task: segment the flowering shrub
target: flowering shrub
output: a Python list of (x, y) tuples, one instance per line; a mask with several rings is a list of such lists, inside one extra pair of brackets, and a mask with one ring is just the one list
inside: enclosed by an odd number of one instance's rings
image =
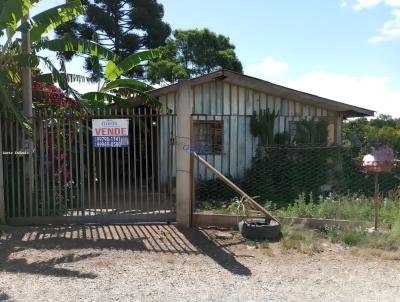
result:
[(393, 162), (395, 158), (394, 153), (392, 149), (386, 145), (385, 146), (375, 149), (375, 148), (373, 149), (372, 153), (373, 157), (374, 155), (375, 161), (388, 161)]
[(32, 82), (33, 98), (35, 104), (38, 108), (43, 107), (47, 109), (51, 109), (56, 110), (62, 109), (79, 110), (81, 105), (73, 99), (65, 95), (63, 91), (59, 88), (54, 85), (49, 86), (39, 82)]
[[(55, 177), (50, 182), (51, 189), (56, 191), (55, 201), (49, 202), (51, 205), (55, 204), (58, 212), (66, 207), (66, 204), (72, 204), (71, 196), (65, 194), (64, 189), (58, 192), (57, 187), (68, 188), (74, 185), (74, 180), (71, 174), (74, 153), (69, 154), (65, 149), (65, 142), (70, 140), (73, 145), (74, 136), (70, 134), (76, 131), (73, 123), (69, 122), (60, 127), (61, 120), (56, 117), (60, 115), (68, 118), (72, 116), (79, 117), (83, 114), (80, 103), (69, 97), (59, 88), (54, 85), (48, 85), (34, 81), (32, 84), (33, 100), (36, 110), (40, 112), (42, 108), (52, 112), (36, 120), (36, 127), (46, 127), (48, 131), (43, 131), (44, 137), (41, 143), (36, 139), (36, 153), (45, 152), (48, 159), (46, 166), (47, 171), (53, 171)], [(42, 192), (38, 194), (46, 194)]]
[(378, 162), (393, 162), (395, 158), (395, 157), (394, 153), (392, 149), (386, 145), (384, 146), (376, 148), (374, 147), (371, 148), (372, 150), (371, 154), (368, 154), (363, 157), (363, 166), (373, 165)]

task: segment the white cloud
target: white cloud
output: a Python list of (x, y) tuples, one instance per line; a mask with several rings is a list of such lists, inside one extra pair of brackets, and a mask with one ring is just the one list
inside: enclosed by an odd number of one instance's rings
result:
[(398, 8), (397, 10), (393, 10), (392, 14), (394, 15), (394, 19), (385, 22), (381, 29), (379, 30), (379, 34), (375, 36), (370, 38), (368, 41), (371, 43), (378, 43), (384, 41), (399, 39), (400, 39), (400, 11)]
[[(356, 0), (355, 4), (353, 5), (353, 9), (357, 10), (361, 10), (366, 8), (370, 8), (376, 6), (380, 4), (384, 4), (390, 7), (395, 7), (393, 8), (400, 7), (400, 0)], [(343, 3), (342, 1), (342, 5), (343, 7)]]
[[(368, 8), (371, 8), (381, 4), (385, 5), (392, 8), (392, 13), (394, 16), (394, 18), (385, 22), (379, 30), (379, 34), (372, 37), (367, 41), (370, 43), (377, 43), (391, 40), (400, 39), (400, 0), (356, 0), (355, 3), (353, 2), (352, 8), (357, 11)], [(341, 0), (341, 6), (344, 7), (348, 6), (348, 0)]]
[[(84, 82), (73, 82), (69, 85), (74, 89), (78, 91), (78, 92), (83, 94), (86, 93), (96, 91), (98, 90), (98, 83)], [(102, 84), (101, 82), (100, 86), (100, 88)]]
[(312, 72), (302, 76), (297, 79), (289, 81), (281, 81), (281, 85), (323, 97), (369, 109), (382, 113), (389, 114), (395, 117), (400, 117), (400, 90), (394, 90), (389, 87), (387, 78), (369, 76), (365, 75), (358, 77), (343, 74), (339, 74), (324, 72)]
[(285, 73), (288, 68), (288, 63), (283, 61), (278, 61), (271, 57), (265, 57), (259, 64), (250, 65), (245, 72), (253, 76), (261, 78), (266, 79), (269, 77), (279, 75)]
[(356, 10), (360, 10), (365, 8), (369, 8), (377, 5), (383, 2), (382, 0), (357, 0), (354, 6), (352, 7)]
[(396, 7), (400, 7), (400, 0), (385, 0), (385, 4), (389, 6)]

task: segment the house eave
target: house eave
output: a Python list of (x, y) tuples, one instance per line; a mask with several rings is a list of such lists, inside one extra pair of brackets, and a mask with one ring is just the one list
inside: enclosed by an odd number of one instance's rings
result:
[[(374, 111), (340, 102), (308, 93), (286, 87), (263, 80), (228, 70), (221, 70), (189, 80), (191, 86), (194, 86), (214, 80), (222, 80), (226, 82), (240, 86), (247, 87), (274, 96), (297, 101), (307, 104), (317, 106), (341, 113), (345, 118), (354, 117), (359, 117), (374, 116)], [(158, 96), (175, 92), (178, 88), (178, 83), (177, 83), (149, 91), (149, 94), (156, 97)]]

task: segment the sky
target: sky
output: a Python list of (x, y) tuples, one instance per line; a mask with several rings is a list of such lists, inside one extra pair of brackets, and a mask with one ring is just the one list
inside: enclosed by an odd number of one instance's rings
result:
[[(304, 0), (300, 1), (286, 0), (254, 0), (250, 1), (230, 0), (158, 0), (164, 6), (165, 14), (164, 19), (174, 29), (208, 28), (216, 33), (226, 35), (236, 47), (236, 52), (244, 67), (243, 73), (292, 88), (373, 110), (400, 118), (400, 0)], [(52, 4), (62, 3), (62, 0), (45, 0), (43, 7)], [(75, 87), (86, 92), (90, 87), (80, 84)], [(82, 65), (78, 62), (70, 64), (70, 68), (75, 70)]]

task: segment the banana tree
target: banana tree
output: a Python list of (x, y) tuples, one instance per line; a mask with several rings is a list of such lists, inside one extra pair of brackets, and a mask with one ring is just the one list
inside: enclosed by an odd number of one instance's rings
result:
[[(23, 122), (20, 108), (22, 96), (21, 85), (21, 68), (29, 66), (32, 70), (35, 81), (56, 83), (67, 93), (79, 99), (79, 94), (69, 86), (68, 82), (88, 80), (85, 76), (71, 74), (67, 74), (63, 63), (59, 69), (46, 57), (40, 55), (40, 51), (46, 49), (52, 51), (73, 51), (80, 54), (95, 56), (102, 60), (119, 61), (118, 56), (111, 51), (92, 41), (81, 39), (70, 39), (66, 38), (56, 39), (48, 39), (47, 34), (56, 27), (82, 14), (85, 8), (79, 0), (73, 1), (51, 8), (27, 19), (28, 10), (41, 0), (0, 0), (0, 36), (4, 42), (0, 46), (0, 111), (9, 112)], [(32, 52), (28, 54), (22, 54), (22, 45), (17, 33), (30, 32)], [(40, 61), (49, 68), (50, 73), (42, 74), (38, 68)]]
[(109, 103), (118, 103), (119, 105), (126, 106), (133, 105), (130, 101), (139, 96), (151, 107), (161, 109), (161, 103), (156, 99), (145, 93), (153, 88), (153, 87), (138, 79), (134, 79), (124, 78), (123, 75), (144, 62), (160, 57), (160, 52), (159, 48), (154, 50), (148, 50), (136, 53), (129, 56), (116, 63), (115, 61), (111, 60), (106, 65), (104, 70), (105, 80), (97, 91), (91, 92), (81, 95), (82, 100), (88, 100), (92, 102)]

